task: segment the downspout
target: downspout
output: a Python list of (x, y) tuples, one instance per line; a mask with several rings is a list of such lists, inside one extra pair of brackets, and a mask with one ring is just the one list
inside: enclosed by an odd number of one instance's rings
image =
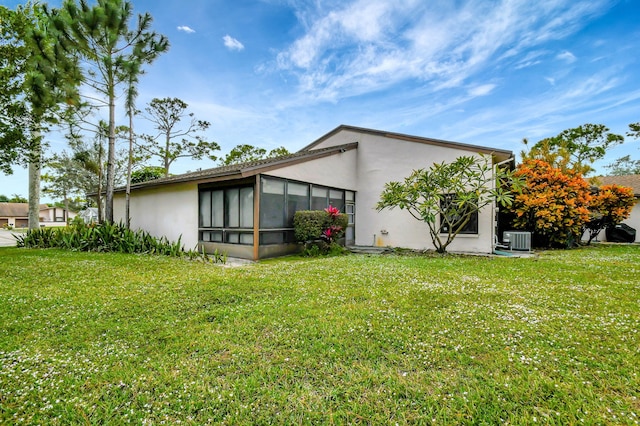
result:
[[(496, 216), (496, 210), (497, 206), (495, 200), (492, 204), (492, 218), (493, 224), (492, 228), (491, 237), (492, 252), (494, 252), (496, 239), (497, 239), (497, 232), (498, 220)], [(495, 178), (496, 176), (496, 172), (499, 166), (506, 164), (514, 160), (515, 165), (515, 156), (514, 156), (493, 165), (493, 175), (494, 179), (492, 181), (493, 189), (495, 189), (496, 182)]]

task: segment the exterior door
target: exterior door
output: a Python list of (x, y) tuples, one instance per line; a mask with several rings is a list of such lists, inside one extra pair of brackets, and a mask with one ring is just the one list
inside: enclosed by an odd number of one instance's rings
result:
[(351, 246), (355, 245), (355, 193), (351, 191), (345, 191), (345, 212), (348, 218), (348, 223), (347, 228), (345, 234), (345, 243), (347, 246)]

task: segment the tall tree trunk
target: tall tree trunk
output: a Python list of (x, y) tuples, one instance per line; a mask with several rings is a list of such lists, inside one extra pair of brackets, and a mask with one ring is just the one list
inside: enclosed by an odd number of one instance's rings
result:
[(100, 138), (99, 142), (98, 153), (98, 179), (97, 198), (98, 220), (99, 223), (102, 223), (104, 219), (103, 205), (102, 200), (102, 193), (103, 185), (102, 187), (103, 177), (103, 150), (102, 141)]
[(64, 195), (64, 200), (65, 210), (63, 214), (63, 218), (66, 224), (70, 223), (69, 222), (68, 220), (69, 218), (69, 202), (68, 195), (66, 190), (65, 188)]
[(113, 199), (114, 195), (115, 175), (115, 98), (113, 76), (110, 76), (109, 89), (109, 126), (107, 172), (105, 211), (105, 221), (111, 223), (114, 221), (114, 204)]
[(40, 221), (39, 217), (40, 205), (40, 191), (41, 169), (41, 163), (42, 151), (40, 141), (41, 135), (35, 131), (33, 135), (34, 143), (28, 165), (29, 188), (28, 201), (28, 228), (31, 230), (40, 228)]
[(125, 205), (126, 227), (130, 229), (130, 201), (131, 179), (132, 172), (133, 150), (133, 140), (134, 136), (133, 129), (133, 110), (130, 108), (128, 113), (129, 117), (129, 148), (127, 170), (127, 177), (125, 199)]
[(168, 177), (170, 164), (169, 159), (170, 139), (169, 132), (167, 132), (166, 137), (165, 149), (164, 160), (164, 169), (165, 177)]

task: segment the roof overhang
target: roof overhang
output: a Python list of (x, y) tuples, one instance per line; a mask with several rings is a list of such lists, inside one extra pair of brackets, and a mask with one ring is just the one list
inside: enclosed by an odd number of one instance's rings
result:
[[(285, 156), (230, 166), (226, 166), (173, 176), (140, 183), (131, 185), (131, 190), (135, 190), (151, 188), (168, 185), (182, 183), (192, 183), (196, 184), (228, 181), (245, 178), (270, 171), (346, 152), (358, 148), (358, 143), (354, 142), (337, 146), (316, 150), (295, 153)], [(125, 187), (115, 188), (114, 192), (119, 193), (126, 191)]]
[(512, 151), (469, 144), (438, 139), (415, 136), (399, 133), (371, 129), (345, 125), (339, 126), (303, 148), (299, 151), (310, 151), (327, 139), (342, 131), (349, 131), (359, 133), (363, 133), (400, 140), (417, 143), (427, 144), (470, 151), (470, 152), (479, 153), (492, 156), (494, 163), (498, 163), (515, 157)]

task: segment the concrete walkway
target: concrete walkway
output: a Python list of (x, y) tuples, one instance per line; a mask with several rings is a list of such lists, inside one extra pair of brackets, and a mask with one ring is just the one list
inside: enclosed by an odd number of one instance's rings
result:
[(0, 229), (0, 247), (15, 247), (16, 245), (16, 239), (13, 237), (12, 232), (5, 229)]

